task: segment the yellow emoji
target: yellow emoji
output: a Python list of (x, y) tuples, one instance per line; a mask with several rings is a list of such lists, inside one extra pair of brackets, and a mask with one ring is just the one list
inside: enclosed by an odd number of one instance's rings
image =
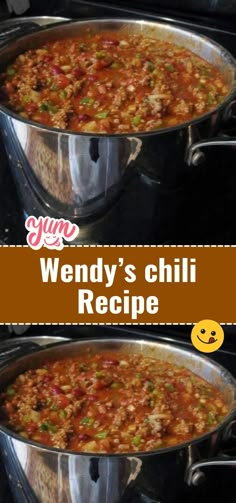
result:
[(191, 341), (195, 348), (202, 352), (206, 353), (210, 353), (215, 351), (220, 348), (224, 341), (224, 332), (220, 324), (215, 321), (211, 320), (202, 320), (195, 325), (192, 330), (191, 335)]

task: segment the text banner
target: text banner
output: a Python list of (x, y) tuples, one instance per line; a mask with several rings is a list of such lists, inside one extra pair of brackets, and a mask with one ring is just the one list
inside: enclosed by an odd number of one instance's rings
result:
[(104, 324), (121, 323), (193, 323), (206, 318), (216, 320), (220, 323), (236, 323), (236, 311), (234, 287), (236, 283), (236, 248), (232, 247), (99, 247), (67, 246), (61, 251), (42, 249), (36, 251), (26, 247), (0, 247), (1, 291), (0, 323), (97, 323)]

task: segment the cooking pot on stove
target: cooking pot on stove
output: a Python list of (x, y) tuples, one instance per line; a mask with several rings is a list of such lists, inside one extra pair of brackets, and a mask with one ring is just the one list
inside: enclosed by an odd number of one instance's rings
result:
[(81, 34), (88, 29), (97, 33), (103, 30), (120, 30), (124, 33), (140, 33), (178, 44), (184, 46), (218, 67), (229, 87), (229, 91), (223, 102), (213, 110), (195, 119), (177, 126), (144, 133), (122, 134), (113, 134), (77, 133), (65, 130), (46, 127), (23, 118), (3, 106), (0, 107), (1, 125), (8, 155), (20, 193), (19, 171), (24, 171), (25, 182), (40, 201), (46, 212), (50, 210), (54, 216), (62, 216), (72, 219), (95, 216), (102, 210), (119, 194), (126, 178), (132, 175), (134, 169), (146, 174), (157, 182), (172, 186), (180, 184), (186, 173), (201, 161), (204, 154), (201, 150), (204, 146), (235, 143), (234, 139), (228, 141), (220, 138), (214, 138), (218, 133), (222, 120), (230, 116), (235, 90), (235, 60), (224, 48), (205, 37), (168, 24), (140, 20), (122, 19), (94, 19), (70, 22), (63, 25), (40, 29), (12, 42), (0, 50), (0, 64), (2, 69), (20, 53), (43, 44), (49, 40)]
[(143, 340), (109, 338), (74, 341), (55, 345), (45, 349), (30, 350), (29, 354), (14, 360), (11, 354), (11, 361), (4, 365), (0, 372), (1, 387), (4, 387), (23, 371), (41, 366), (46, 361), (82, 354), (90, 348), (96, 353), (104, 351), (120, 350), (124, 353), (138, 353), (184, 366), (210, 382), (222, 392), (230, 410), (224, 420), (214, 430), (190, 441), (168, 448), (163, 448), (152, 452), (119, 454), (77, 453), (44, 446), (23, 438), (0, 425), (0, 442), (9, 479), (17, 501), (21, 501), (22, 492), (27, 495), (27, 501), (45, 503), (105, 503), (119, 503), (129, 501), (130, 495), (138, 487), (144, 495), (146, 491), (155, 493), (155, 500), (165, 503), (171, 503), (179, 500), (178, 496), (190, 486), (198, 484), (204, 477), (204, 469), (213, 465), (236, 465), (236, 459), (217, 456), (219, 446), (223, 439), (229, 438), (235, 418), (235, 381), (228, 371), (211, 360), (196, 353), (169, 344)]

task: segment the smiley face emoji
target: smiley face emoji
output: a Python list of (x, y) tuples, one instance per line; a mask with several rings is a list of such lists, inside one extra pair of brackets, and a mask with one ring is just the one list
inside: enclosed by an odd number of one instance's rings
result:
[(195, 348), (202, 352), (206, 353), (210, 353), (215, 351), (219, 349), (223, 343), (224, 339), (224, 332), (221, 326), (216, 321), (210, 320), (202, 320), (195, 325), (192, 330), (191, 335), (191, 341)]

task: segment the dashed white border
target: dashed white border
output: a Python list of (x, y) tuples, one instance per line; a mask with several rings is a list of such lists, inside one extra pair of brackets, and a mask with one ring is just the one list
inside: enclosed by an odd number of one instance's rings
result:
[[(166, 323), (149, 323), (151, 322), (145, 323), (141, 322), (133, 323), (131, 322), (127, 323), (123, 322), (117, 323), (116, 322), (110, 323), (101, 323), (97, 322), (85, 323), (80, 322), (76, 323), (70, 323), (52, 322), (48, 323), (22, 322), (21, 323), (10, 321), (12, 322), (8, 322), (0, 323), (0, 325), (13, 325), (22, 326), (26, 325), (37, 326), (57, 326), (118, 326), (122, 325), (123, 326), (191, 326), (197, 323), (197, 321), (193, 322), (181, 323), (176, 322)], [(87, 244), (83, 245), (77, 244), (79, 245), (64, 245), (64, 248), (236, 248), (236, 245), (103, 245)], [(31, 248), (27, 245), (0, 245), (0, 248)], [(222, 322), (218, 322), (222, 325), (229, 326), (236, 326), (236, 322), (234, 323)]]
[[(65, 322), (66, 323), (56, 322), (48, 323), (42, 322), (38, 323), (32, 322), (21, 322), (21, 323), (10, 321), (12, 322), (0, 322), (0, 326), (5, 325), (10, 325), (23, 326), (27, 325), (34, 326), (87, 326), (158, 326), (190, 326), (194, 325), (200, 321), (198, 320), (194, 322), (180, 323), (150, 323), (151, 322), (143, 323), (144, 322), (136, 323), (131, 322), (127, 323), (122, 322), (118, 323), (114, 322), (107, 323), (91, 322), (81, 322), (77, 323), (71, 322), (73, 323)], [(226, 323), (220, 321), (219, 324), (226, 326), (236, 326), (236, 323)]]
[[(170, 245), (166, 244), (160, 245), (140, 245), (142, 244), (134, 245), (130, 245), (126, 244), (122, 245), (110, 245), (90, 244), (72, 244), (68, 245), (64, 245), (64, 248), (236, 248), (236, 245)], [(0, 248), (31, 248), (27, 245), (2, 245), (1, 243)], [(42, 247), (42, 249), (47, 249), (46, 247)], [(52, 250), (55, 251), (63, 251), (61, 250)]]

